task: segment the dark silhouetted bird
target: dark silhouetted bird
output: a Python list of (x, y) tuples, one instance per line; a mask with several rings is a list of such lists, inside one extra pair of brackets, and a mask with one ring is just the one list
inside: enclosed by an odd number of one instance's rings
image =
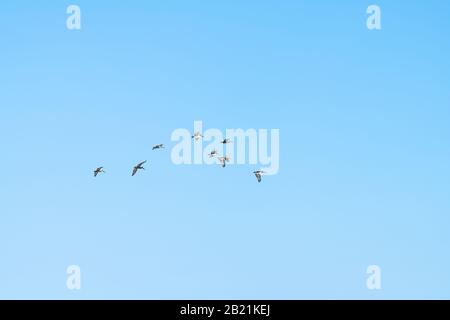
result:
[(139, 170), (145, 170), (145, 169), (142, 165), (146, 163), (148, 161), (144, 161), (136, 165), (133, 169), (132, 176), (134, 176), (137, 172)]
[(231, 143), (233, 142), (229, 139), (225, 139), (221, 141), (222, 144), (226, 144)]
[(159, 149), (163, 149), (164, 147), (164, 145), (162, 144), (158, 144), (154, 146), (153, 146), (152, 150)]
[(105, 173), (105, 170), (104, 172), (103, 167), (97, 167), (99, 168), (95, 169), (94, 173), (94, 177), (95, 177), (100, 173)]

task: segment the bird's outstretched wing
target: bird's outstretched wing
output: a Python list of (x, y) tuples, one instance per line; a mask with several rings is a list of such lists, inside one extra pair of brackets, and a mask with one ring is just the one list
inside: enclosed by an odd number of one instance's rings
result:
[(133, 168), (132, 176), (134, 176), (138, 170), (138, 168), (136, 167)]
[(258, 182), (261, 182), (261, 174), (259, 173), (255, 173), (255, 175), (257, 179)]
[(98, 174), (98, 171), (96, 169), (94, 172), (94, 176), (95, 178)]
[(137, 165), (137, 167), (140, 167), (148, 161), (146, 160), (142, 162)]

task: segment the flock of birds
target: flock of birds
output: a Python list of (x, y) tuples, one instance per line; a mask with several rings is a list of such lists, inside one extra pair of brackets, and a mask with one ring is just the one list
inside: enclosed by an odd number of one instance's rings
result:
[[(230, 161), (230, 157), (226, 156), (219, 156), (217, 149), (213, 149), (208, 155), (210, 158), (217, 157), (222, 167), (226, 167), (226, 163)], [(140, 170), (146, 170), (143, 166), (147, 161), (147, 160), (141, 162), (134, 166), (132, 172), (132, 177)], [(262, 176), (266, 173), (262, 170), (258, 170), (253, 172), (258, 182), (261, 182)], [(200, 132), (196, 132), (192, 135), (192, 139), (197, 141), (204, 137)], [(99, 167), (94, 170), (94, 177), (101, 173), (105, 173), (104, 167)], [(152, 150), (164, 149), (164, 144), (157, 144), (152, 147)], [(220, 142), (225, 145), (233, 142), (229, 139), (225, 139)]]

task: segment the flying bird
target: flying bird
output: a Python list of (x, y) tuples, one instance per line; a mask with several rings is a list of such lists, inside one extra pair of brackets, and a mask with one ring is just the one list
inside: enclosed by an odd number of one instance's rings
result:
[(100, 173), (105, 173), (105, 170), (104, 172), (103, 167), (99, 167), (95, 169), (94, 173), (94, 177), (95, 177)]
[(226, 162), (229, 162), (230, 160), (231, 159), (227, 156), (223, 157), (219, 157), (218, 159), (220, 162), (223, 168), (224, 167), (226, 166)]
[(133, 169), (132, 176), (134, 176), (137, 172), (139, 170), (145, 170), (145, 169), (142, 165), (146, 163), (148, 161), (144, 161), (136, 165)]
[(191, 135), (193, 136), (191, 137), (197, 141), (201, 138), (203, 138), (203, 135), (198, 131), (193, 134), (195, 135)]
[(259, 170), (252, 172), (254, 173), (256, 177), (258, 182), (261, 182), (262, 179), (262, 175), (266, 172)]
[(219, 152), (215, 149), (214, 149), (207, 155), (211, 158), (217, 155), (218, 153)]
[(231, 143), (233, 142), (229, 139), (224, 139), (225, 140), (221, 141), (222, 144), (226, 144)]
[(154, 146), (153, 146), (152, 150), (159, 149), (163, 149), (164, 147), (164, 145), (162, 144), (158, 144)]

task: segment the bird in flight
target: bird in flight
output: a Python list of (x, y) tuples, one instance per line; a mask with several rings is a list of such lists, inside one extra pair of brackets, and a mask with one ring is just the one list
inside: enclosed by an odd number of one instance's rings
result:
[(153, 146), (152, 150), (159, 149), (163, 149), (164, 147), (164, 145), (162, 144), (158, 144), (154, 146)]
[(95, 169), (94, 173), (94, 177), (95, 177), (100, 173), (105, 173), (105, 170), (104, 172), (103, 167), (99, 167)]
[(134, 176), (137, 172), (139, 170), (145, 170), (145, 169), (142, 165), (146, 163), (148, 161), (144, 161), (136, 165), (133, 169), (132, 176)]
[(262, 178), (262, 176), (265, 172), (261, 170), (258, 170), (253, 172), (254, 173), (256, 177), (258, 182), (261, 182)]
[(218, 159), (220, 162), (223, 168), (224, 167), (226, 166), (226, 162), (229, 162), (230, 160), (231, 159), (227, 156), (221, 156), (223, 157), (219, 157)]
[(191, 137), (197, 141), (201, 138), (203, 138), (203, 135), (198, 131), (193, 134), (195, 135), (191, 135), (193, 136)]
[(221, 141), (222, 144), (226, 144), (231, 143), (233, 142), (229, 139), (224, 139), (225, 140)]
[(215, 149), (214, 149), (207, 155), (211, 158), (217, 155), (218, 153), (219, 152)]

